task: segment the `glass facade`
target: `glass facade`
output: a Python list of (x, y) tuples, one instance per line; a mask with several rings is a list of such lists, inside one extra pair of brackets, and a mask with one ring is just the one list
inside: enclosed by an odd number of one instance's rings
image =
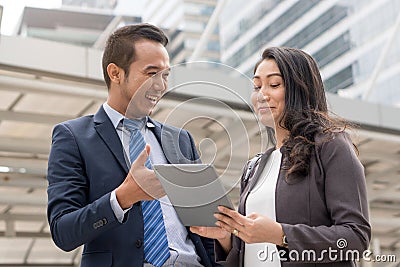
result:
[[(329, 5), (327, 1), (300, 0), (294, 2), (286, 0), (282, 1), (264, 1), (260, 0), (251, 8), (247, 8), (253, 12), (244, 13), (239, 11), (246, 5), (239, 6), (238, 1), (228, 7), (223, 17), (227, 17), (236, 11), (241, 17), (236, 19), (236, 28), (221, 27), (222, 51), (222, 58), (224, 63), (236, 68), (248, 75), (252, 75), (254, 63), (258, 60), (254, 55), (259, 55), (267, 44), (300, 48), (311, 54), (317, 61), (323, 76), (326, 90), (347, 97), (354, 98), (396, 106), (400, 106), (400, 90), (398, 86), (400, 79), (400, 26), (396, 25), (400, 20), (400, 0), (384, 0), (380, 1), (366, 0), (341, 0)], [(288, 7), (285, 12), (275, 18), (268, 21), (266, 17), (271, 17), (284, 6)], [(286, 30), (289, 38), (280, 42), (280, 34)], [(267, 5), (263, 6), (260, 2), (273, 3), (272, 7)], [(308, 20), (311, 13), (316, 17), (312, 21)]]
[[(190, 58), (198, 43), (208, 23), (210, 17), (213, 13), (218, 0), (197, 1), (183, 0), (166, 1), (154, 0), (152, 1), (147, 1), (150, 6), (149, 10), (144, 9), (143, 21), (155, 24), (164, 28), (168, 32), (171, 43), (167, 48), (169, 51), (172, 64), (176, 64), (185, 62)], [(220, 62), (220, 56), (219, 31), (217, 23), (213, 32), (206, 43), (205, 48), (197, 60), (206, 60), (211, 57), (212, 61)], [(177, 30), (181, 34), (180, 38), (175, 38), (178, 34)]]
[(345, 88), (354, 84), (353, 81), (353, 77), (352, 66), (350, 65), (339, 72), (335, 74), (335, 75), (324, 81), (325, 90), (332, 93), (337, 93), (337, 91), (341, 88)]
[[(247, 12), (252, 15), (243, 18), (237, 21), (234, 26), (230, 28), (229, 32), (223, 32), (227, 35), (222, 37), (222, 41), (221, 42), (224, 49), (228, 47), (232, 43), (236, 41), (241, 37), (243, 32), (249, 31), (259, 21), (266, 16), (268, 12), (272, 9), (272, 7), (278, 4), (282, 0), (262, 0), (253, 7)], [(225, 21), (230, 21), (232, 13), (237, 13), (234, 11), (230, 13), (227, 9), (226, 15), (221, 17), (221, 23), (225, 23)], [(239, 9), (241, 8), (240, 5), (243, 1), (236, 1), (236, 4), (239, 5)]]
[(325, 46), (320, 49), (315, 53), (314, 52), (313, 56), (316, 60), (317, 61), (320, 68), (324, 67), (325, 66), (330, 62), (334, 60), (351, 49), (351, 45), (349, 39), (349, 34), (350, 33), (346, 32), (341, 35)]
[(290, 47), (302, 48), (313, 40), (315, 39), (341, 20), (346, 17), (347, 13), (347, 8), (342, 6), (334, 6), (327, 11), (327, 12), (322, 15), (303, 30), (298, 33), (283, 45), (285, 46)]
[(226, 65), (227, 64), (233, 67), (237, 67), (246, 59), (251, 55), (255, 53), (259, 52), (260, 47), (267, 43), (271, 40), (282, 31), (293, 23), (297, 19), (303, 15), (303, 13), (318, 3), (318, 0), (305, 0), (298, 2), (294, 5), (285, 13), (269, 25), (264, 29), (254, 38), (235, 53), (231, 58), (226, 61)]

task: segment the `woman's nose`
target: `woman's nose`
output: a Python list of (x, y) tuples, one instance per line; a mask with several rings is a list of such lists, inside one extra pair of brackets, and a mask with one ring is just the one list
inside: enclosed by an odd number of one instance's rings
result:
[(266, 94), (265, 95), (265, 91), (264, 94), (262, 90), (261, 90), (258, 92), (257, 99), (260, 103), (261, 102), (269, 101), (270, 97)]

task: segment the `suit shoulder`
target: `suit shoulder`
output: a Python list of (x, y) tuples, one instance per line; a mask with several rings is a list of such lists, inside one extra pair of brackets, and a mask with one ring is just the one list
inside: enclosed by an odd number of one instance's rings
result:
[(182, 128), (177, 127), (169, 124), (164, 124), (153, 119), (151, 121), (156, 127), (160, 127), (161, 129), (166, 130), (170, 132), (180, 133), (180, 132), (184, 133), (188, 132), (188, 131)]
[(345, 131), (341, 131), (341, 132), (323, 133), (317, 134), (315, 138), (315, 142), (317, 146), (331, 145), (350, 144), (352, 143), (350, 135), (346, 132)]
[(348, 151), (352, 154), (356, 152), (357, 150), (353, 144), (349, 133), (343, 131), (341, 132), (336, 132), (329, 134), (321, 134), (315, 137), (316, 144), (315, 148), (317, 153), (321, 155), (332, 155), (338, 153), (344, 156), (343, 151), (346, 155)]
[(186, 132), (188, 131), (182, 128), (179, 128), (171, 125), (165, 124), (164, 123), (163, 127), (171, 131), (176, 132)]
[(88, 115), (84, 116), (66, 121), (60, 123), (54, 126), (54, 128), (61, 127), (65, 127), (71, 130), (72, 129), (81, 129), (88, 126), (89, 125), (93, 122), (93, 116), (95, 115)]

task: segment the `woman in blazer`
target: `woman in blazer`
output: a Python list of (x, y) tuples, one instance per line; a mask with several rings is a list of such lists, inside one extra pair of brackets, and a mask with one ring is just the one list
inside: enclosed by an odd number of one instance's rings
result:
[(255, 66), (253, 79), (254, 87), (251, 98), (253, 107), (261, 122), (269, 128), (275, 127), (276, 146), (268, 150), (260, 157), (249, 161), (242, 176), (241, 192), (238, 212), (219, 206), (217, 227), (191, 227), (191, 231), (200, 235), (216, 239), (216, 256), (218, 261), (225, 266), (243, 266), (247, 267), (268, 266), (291, 266), (295, 267), (318, 266), (354, 266), (356, 261), (361, 258), (364, 250), (368, 248), (371, 232), (369, 221), (364, 170), (358, 158), (353, 144), (345, 130), (348, 125), (346, 121), (329, 115), (322, 81), (315, 59), (299, 49), (280, 47), (273, 47), (264, 50), (262, 57)]

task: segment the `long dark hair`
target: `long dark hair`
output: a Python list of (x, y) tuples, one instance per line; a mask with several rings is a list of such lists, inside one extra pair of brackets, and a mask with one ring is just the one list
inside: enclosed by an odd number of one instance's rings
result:
[(291, 174), (298, 174), (303, 177), (309, 173), (310, 159), (315, 147), (315, 135), (323, 133), (328, 140), (334, 133), (344, 131), (351, 124), (342, 118), (329, 116), (324, 87), (317, 64), (311, 56), (299, 49), (284, 47), (271, 47), (264, 50), (261, 58), (256, 65), (254, 69), (254, 74), (259, 64), (264, 60), (273, 59), (276, 63), (281, 73), (285, 88), (285, 107), (279, 123), (281, 127), (289, 131), (289, 135), (283, 142), (283, 147), (282, 152), (284, 157), (283, 168), (287, 170), (286, 179)]

